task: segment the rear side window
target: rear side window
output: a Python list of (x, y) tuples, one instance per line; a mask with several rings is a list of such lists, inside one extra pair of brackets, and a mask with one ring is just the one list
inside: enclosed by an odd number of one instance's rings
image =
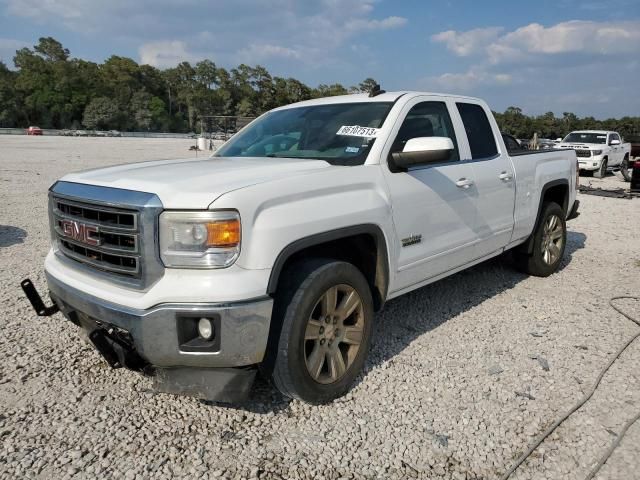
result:
[(484, 109), (480, 106), (475, 104), (457, 103), (457, 107), (462, 119), (468, 139), (472, 155), (472, 159), (479, 159), (492, 157), (497, 155), (497, 148), (492, 129)]
[(508, 152), (514, 152), (521, 151), (523, 150), (522, 146), (518, 143), (516, 139), (510, 135), (506, 134), (501, 134)]

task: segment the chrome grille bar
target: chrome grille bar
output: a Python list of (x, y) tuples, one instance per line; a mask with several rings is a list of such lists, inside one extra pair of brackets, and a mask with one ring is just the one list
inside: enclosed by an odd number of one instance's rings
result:
[(69, 267), (77, 269), (93, 277), (98, 276), (108, 281), (133, 289), (146, 289), (164, 276), (164, 266), (160, 260), (158, 248), (158, 218), (164, 207), (157, 195), (145, 192), (64, 181), (58, 181), (51, 187), (49, 197), (49, 211), (51, 234), (54, 241), (53, 249), (56, 256)]
[(137, 212), (128, 210), (111, 208), (95, 205), (89, 205), (65, 199), (54, 198), (54, 214), (59, 217), (102, 226), (104, 230), (123, 231), (138, 231), (138, 217)]
[[(141, 262), (138, 223), (138, 212), (132, 210), (115, 208), (75, 201), (54, 196), (52, 200), (52, 226), (58, 241), (60, 251), (69, 258), (105, 272), (139, 278), (141, 271)], [(80, 236), (88, 227), (91, 231), (91, 235), (84, 238), (77, 238), (74, 233)]]
[(71, 242), (65, 239), (60, 239), (59, 246), (66, 256), (86, 264), (104, 271), (127, 275), (137, 276), (139, 272), (139, 259), (135, 257), (126, 257), (122, 256), (108, 255), (93, 249), (81, 245), (76, 242)]

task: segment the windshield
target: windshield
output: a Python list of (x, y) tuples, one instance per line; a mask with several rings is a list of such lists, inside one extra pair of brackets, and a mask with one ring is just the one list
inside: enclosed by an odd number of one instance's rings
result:
[(568, 143), (580, 143), (601, 144), (606, 144), (607, 135), (599, 133), (577, 132), (572, 132), (564, 138), (563, 142)]
[(252, 123), (222, 146), (214, 156), (221, 157), (268, 157), (318, 159), (337, 165), (358, 165), (363, 164), (370, 149), (374, 143), (378, 132), (392, 106), (392, 102), (368, 102), (366, 103), (350, 103), (323, 105), (293, 108), (269, 112)]

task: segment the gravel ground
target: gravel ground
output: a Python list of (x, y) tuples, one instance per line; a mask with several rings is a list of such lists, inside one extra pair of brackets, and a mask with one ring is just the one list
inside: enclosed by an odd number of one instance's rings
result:
[[(195, 399), (152, 393), (149, 381), (131, 372), (110, 370), (98, 355), (78, 338), (77, 328), (58, 314), (49, 318), (37, 318), (20, 291), (19, 281), (28, 276), (41, 288), (45, 287), (42, 263), (49, 245), (45, 193), (54, 180), (67, 172), (114, 163), (192, 155), (185, 140), (19, 137), (0, 137), (0, 266), (0, 420), (0, 478), (326, 478), (418, 478), (497, 479), (537, 435), (583, 396), (613, 353), (639, 329), (608, 306), (609, 297), (640, 292), (640, 251), (631, 243), (640, 235), (640, 199), (624, 200), (580, 195), (582, 216), (570, 223), (567, 251), (561, 270), (545, 280), (516, 273), (506, 258), (496, 259), (390, 302), (376, 318), (373, 348), (364, 372), (349, 395), (325, 407), (287, 401), (265, 383), (258, 383), (251, 401), (235, 406), (210, 405)], [(589, 403), (552, 434), (512, 478), (525, 479), (583, 479), (626, 422), (640, 410), (640, 339), (614, 365)], [(633, 425), (597, 479), (637, 479), (640, 424)], [(602, 180), (582, 178), (582, 182), (611, 187), (623, 185), (615, 176)], [(622, 300), (618, 305), (640, 317), (640, 303)]]

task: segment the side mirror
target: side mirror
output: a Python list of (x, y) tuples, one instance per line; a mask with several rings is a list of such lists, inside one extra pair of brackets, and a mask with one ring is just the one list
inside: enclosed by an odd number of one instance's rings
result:
[(559, 143), (562, 142), (562, 138), (556, 138), (556, 140), (555, 141)]
[(390, 169), (394, 172), (406, 171), (409, 167), (423, 165), (431, 163), (439, 163), (449, 161), (454, 148), (452, 140), (447, 137), (418, 137), (407, 140), (402, 152), (396, 152), (391, 154), (390, 163)]
[(611, 140), (609, 143), (609, 145), (613, 146), (618, 145), (620, 145), (620, 140)]

